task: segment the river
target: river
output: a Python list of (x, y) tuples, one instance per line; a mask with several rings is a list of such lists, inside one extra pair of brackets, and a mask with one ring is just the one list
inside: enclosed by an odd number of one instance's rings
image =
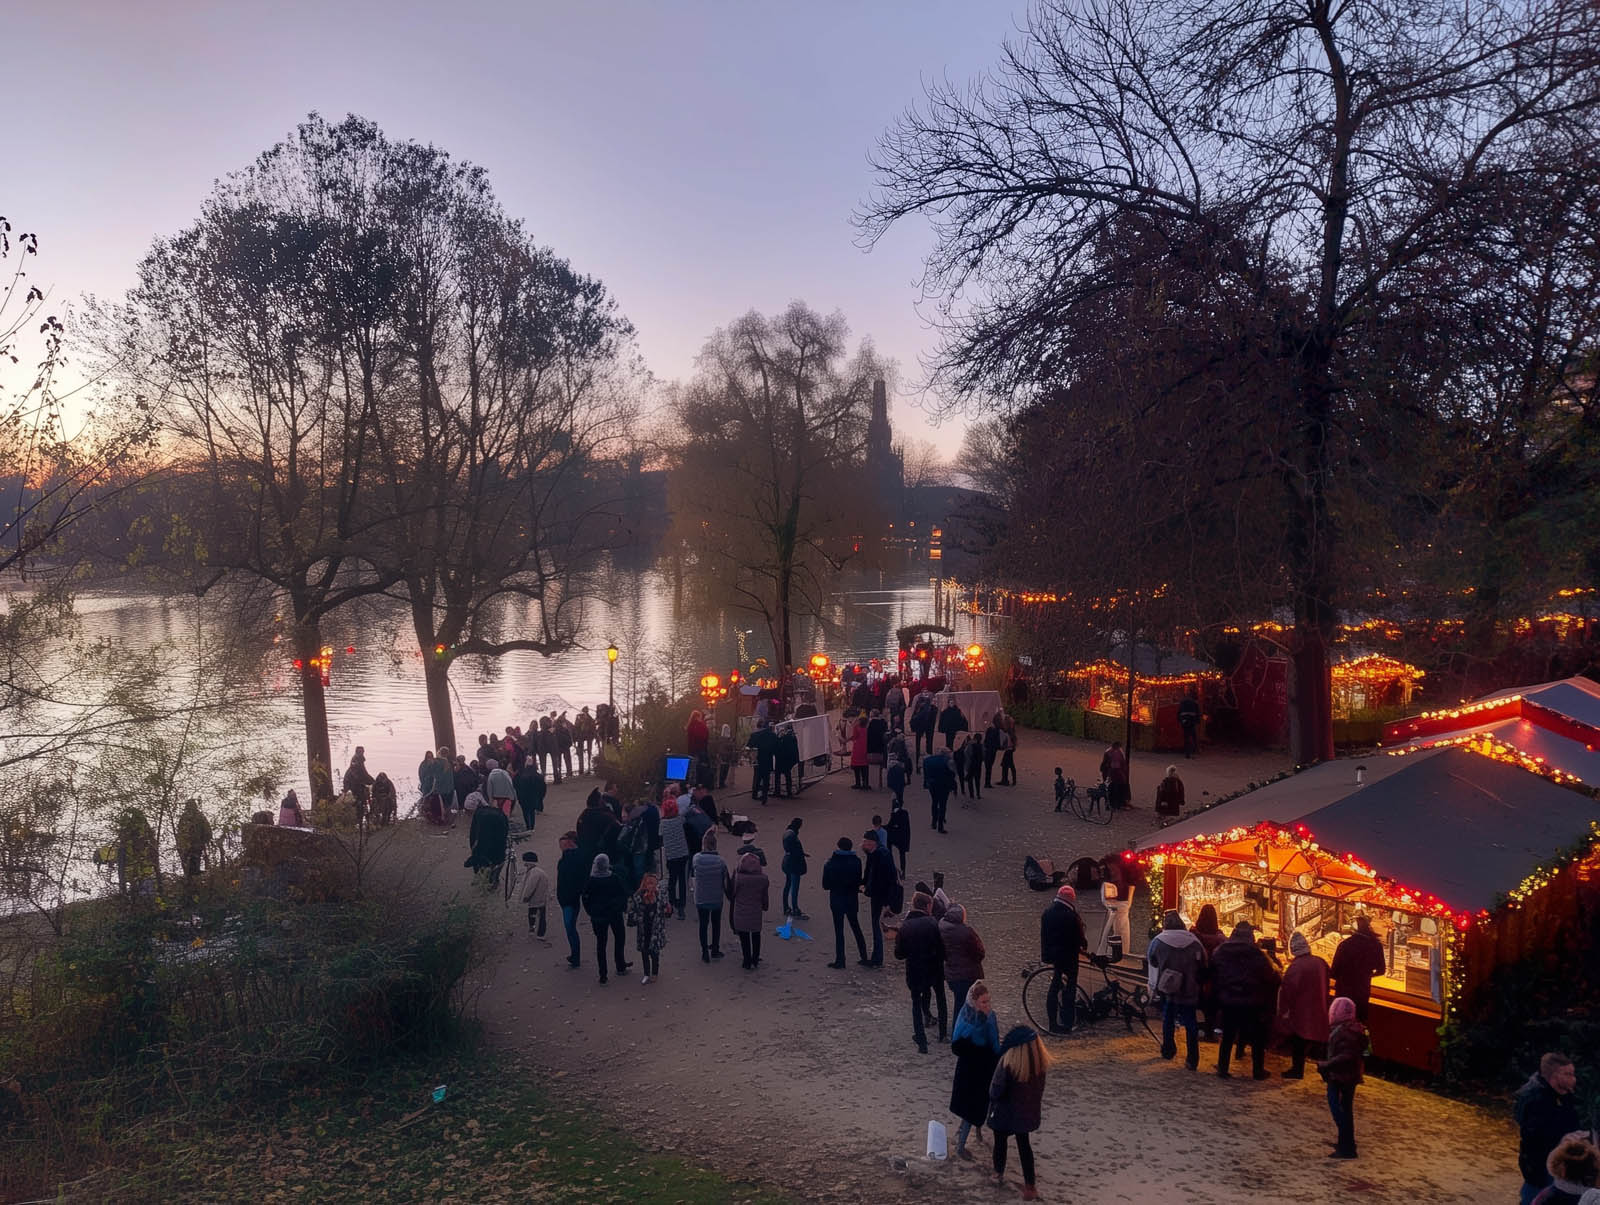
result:
[[(582, 646), (549, 658), (521, 651), (495, 660), (465, 658), (452, 669), (457, 740), (465, 749), (480, 732), (527, 725), (531, 717), (557, 709), (571, 713), (606, 700), (610, 673), (604, 650), (609, 641), (618, 645), (614, 695), (620, 708), (643, 696), (650, 678), (686, 693), (707, 670), (724, 675), (772, 652), (766, 630), (755, 617), (731, 611), (675, 614), (671, 576), (654, 568), (600, 571), (581, 607)], [(419, 654), (400, 605), (351, 608), (324, 623), (324, 640), (334, 651), (327, 697), (335, 771), (341, 773), (356, 745), (364, 746), (370, 771), (387, 771), (399, 790), (403, 810), (415, 796), (416, 768), (431, 735)], [(822, 623), (804, 624), (794, 650), (799, 659), (821, 650), (838, 664), (895, 656), (895, 630), (902, 625), (934, 621), (937, 586), (926, 574), (909, 571), (854, 575), (828, 602)], [(76, 604), (85, 634), (140, 649), (168, 643), (180, 652), (207, 617), (204, 601), (149, 593), (92, 590), (79, 594)], [(268, 658), (267, 686), (277, 702), (262, 738), (286, 753), (292, 784), (307, 798), (295, 672), (286, 646), (281, 658)], [(955, 641), (987, 641), (992, 619), (957, 611)]]

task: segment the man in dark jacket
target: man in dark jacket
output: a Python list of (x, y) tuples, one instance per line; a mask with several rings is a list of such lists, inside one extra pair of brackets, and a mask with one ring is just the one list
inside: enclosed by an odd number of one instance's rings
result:
[(834, 927), (836, 952), (834, 961), (828, 965), (833, 969), (844, 969), (844, 927), (847, 920), (854, 935), (859, 954), (859, 965), (870, 965), (864, 937), (858, 919), (859, 900), (862, 877), (861, 862), (852, 851), (852, 841), (847, 837), (841, 837), (823, 868), (821, 886), (828, 892)]
[(1366, 1025), (1373, 977), (1386, 971), (1387, 965), (1383, 944), (1372, 931), (1369, 917), (1363, 913), (1356, 916), (1355, 931), (1341, 942), (1335, 951), (1330, 972), (1334, 983), (1334, 995), (1348, 997), (1355, 1003), (1358, 1019)]
[(995, 763), (999, 755), (1001, 734), (997, 718), (992, 717), (982, 737), (984, 789), (992, 788), (992, 774)]
[(951, 764), (951, 755), (946, 753), (930, 753), (922, 762), (924, 785), (930, 795), (932, 829), (945, 833), (946, 816), (949, 797), (957, 782), (957, 775)]
[(1222, 1036), (1218, 1058), (1217, 1076), (1230, 1079), (1229, 1060), (1236, 1042), (1249, 1044), (1251, 1051), (1253, 1077), (1258, 1080), (1267, 1078), (1264, 1061), (1268, 1022), (1281, 976), (1266, 953), (1255, 944), (1253, 928), (1242, 920), (1234, 929), (1229, 939), (1218, 945), (1211, 958), (1211, 976), (1217, 1001), (1222, 1011)]
[(1528, 1205), (1552, 1181), (1547, 1166), (1548, 1156), (1566, 1135), (1579, 1129), (1580, 1123), (1573, 1095), (1576, 1085), (1576, 1073), (1572, 1060), (1563, 1054), (1552, 1052), (1542, 1056), (1539, 1069), (1516, 1094), (1513, 1114), (1519, 1127), (1518, 1164), (1524, 1181), (1520, 1198), (1522, 1205)]
[(873, 945), (869, 965), (880, 968), (883, 964), (883, 935), (881, 917), (885, 910), (892, 910), (899, 891), (899, 880), (890, 852), (881, 845), (877, 831), (870, 830), (863, 835), (862, 846), (865, 862), (862, 890), (869, 900), (869, 916)]
[(1040, 936), (1040, 958), (1054, 968), (1046, 1004), (1049, 1028), (1052, 1033), (1062, 1034), (1071, 1032), (1075, 1024), (1079, 953), (1087, 948), (1084, 926), (1075, 906), (1076, 892), (1070, 885), (1063, 885), (1041, 915)]
[(911, 908), (902, 921), (895, 940), (894, 956), (906, 963), (906, 981), (912, 999), (914, 1040), (920, 1052), (926, 1054), (928, 1050), (924, 1025), (929, 1013), (929, 993), (937, 996), (938, 1038), (941, 1043), (945, 1041), (947, 1026), (947, 1013), (944, 989), (945, 949), (938, 925), (931, 915), (932, 899), (919, 891), (913, 896)]
[(939, 714), (937, 727), (939, 733), (944, 734), (946, 750), (951, 749), (958, 734), (969, 729), (968, 720), (952, 699)]
[(570, 951), (567, 961), (570, 967), (577, 968), (580, 964), (580, 942), (576, 923), (581, 905), (581, 897), (589, 875), (590, 864), (585, 862), (579, 850), (576, 833), (569, 830), (559, 839), (560, 855), (557, 866), (556, 883), (556, 894)]
[(777, 740), (774, 764), (774, 783), (780, 787), (780, 793), (787, 797), (793, 797), (796, 792), (794, 777), (794, 772), (800, 761), (798, 739), (791, 724)]
[(777, 751), (778, 738), (765, 719), (759, 721), (746, 746), (755, 752), (755, 767), (751, 795), (765, 804), (769, 795), (771, 779)]
[(576, 830), (577, 848), (583, 859), (586, 879), (595, 856), (602, 852), (610, 853), (618, 830), (620, 826), (610, 810), (602, 805), (600, 799), (593, 799), (577, 819)]
[(1192, 689), (1179, 704), (1177, 710), (1177, 719), (1183, 734), (1184, 754), (1185, 758), (1192, 758), (1198, 754), (1198, 732), (1202, 716), (1202, 710), (1196, 694)]

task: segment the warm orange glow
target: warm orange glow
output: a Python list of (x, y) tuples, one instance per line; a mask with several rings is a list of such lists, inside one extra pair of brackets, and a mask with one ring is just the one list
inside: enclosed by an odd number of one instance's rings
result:
[(619, 654), (618, 648), (613, 642), (606, 650), (607, 661), (613, 664), (617, 661)]
[(818, 653), (811, 656), (809, 660), (810, 665), (815, 669), (820, 670), (826, 669), (829, 664), (829, 658), (824, 654)]

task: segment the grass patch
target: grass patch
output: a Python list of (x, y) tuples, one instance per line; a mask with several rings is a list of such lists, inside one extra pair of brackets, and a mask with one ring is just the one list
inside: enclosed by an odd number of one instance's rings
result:
[[(244, 1120), (202, 1129), (155, 1124), (121, 1137), (117, 1172), (105, 1171), (69, 1187), (74, 1199), (192, 1201), (247, 1200), (258, 1202), (343, 1199), (388, 1202), (455, 1201), (624, 1201), (668, 1205), (721, 1205), (728, 1202), (775, 1205), (787, 1199), (759, 1186), (738, 1183), (680, 1157), (646, 1152), (637, 1135), (603, 1118), (555, 1083), (537, 1083), (532, 1071), (512, 1070), (489, 1050), (464, 1046), (443, 1055), (386, 1062), (360, 1082), (338, 1090), (310, 1089)], [(448, 1087), (443, 1103), (431, 1104), (431, 1090), (440, 1083)]]

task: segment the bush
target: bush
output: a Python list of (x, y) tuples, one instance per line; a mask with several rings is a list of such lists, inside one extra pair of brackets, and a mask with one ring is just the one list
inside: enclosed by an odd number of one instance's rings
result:
[(355, 903), (298, 905), (247, 898), (227, 889), (175, 914), (158, 903), (101, 900), (72, 910), (63, 936), (34, 954), (24, 993), (13, 992), (11, 1017), (0, 1039), (0, 1064), (16, 1085), (16, 1106), (3, 1124), (6, 1153), (0, 1164), (0, 1200), (37, 1194), (92, 1159), (113, 1132), (154, 1119), (233, 1117), (285, 1092), (370, 1068), (395, 1050), (427, 1050), (452, 1034), (460, 1015), (462, 985), (477, 948), (470, 911), (419, 905), (420, 925), (412, 921), (405, 897), (378, 897)]

